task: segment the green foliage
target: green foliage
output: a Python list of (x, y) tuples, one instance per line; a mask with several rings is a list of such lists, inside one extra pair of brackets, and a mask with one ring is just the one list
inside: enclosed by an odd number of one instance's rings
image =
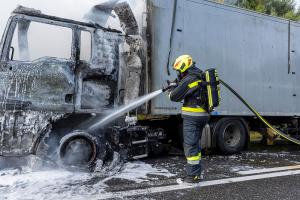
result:
[(297, 21), (300, 20), (300, 11), (295, 9), (295, 0), (236, 0), (238, 1), (234, 4), (237, 6), (248, 9), (263, 13), (270, 15), (281, 17), (288, 19)]

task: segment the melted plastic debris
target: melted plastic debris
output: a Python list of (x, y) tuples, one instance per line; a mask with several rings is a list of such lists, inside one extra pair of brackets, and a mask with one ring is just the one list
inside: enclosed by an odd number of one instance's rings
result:
[(101, 26), (106, 26), (109, 17), (115, 17), (112, 13), (112, 11), (119, 0), (109, 0), (109, 1), (99, 4), (95, 6), (84, 16), (84, 20), (85, 20), (90, 23), (97, 24)]
[(100, 4), (95, 5), (94, 7), (90, 9), (88, 13), (85, 14), (83, 18), (86, 22), (100, 25), (100, 26), (113, 28), (119, 30), (123, 30), (125, 34), (131, 35), (135, 35), (142, 31), (142, 30), (146, 25), (146, 19), (144, 15), (146, 11), (146, 0), (109, 0), (107, 1), (103, 0), (102, 3), (99, 1)]
[(115, 8), (115, 11), (119, 18), (121, 23), (121, 26), (124, 32), (129, 35), (137, 35), (139, 34), (139, 30), (137, 22), (135, 17), (130, 6), (127, 2), (124, 2), (117, 4)]

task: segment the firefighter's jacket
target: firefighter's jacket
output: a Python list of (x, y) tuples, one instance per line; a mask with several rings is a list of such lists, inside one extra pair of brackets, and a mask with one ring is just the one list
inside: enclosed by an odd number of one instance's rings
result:
[(171, 101), (178, 102), (179, 102), (183, 101), (182, 112), (183, 115), (198, 116), (207, 116), (208, 114), (206, 110), (206, 102), (205, 95), (203, 95), (204, 86), (201, 83), (201, 77), (202, 71), (193, 65), (186, 73), (180, 81), (177, 87), (172, 90), (169, 95)]

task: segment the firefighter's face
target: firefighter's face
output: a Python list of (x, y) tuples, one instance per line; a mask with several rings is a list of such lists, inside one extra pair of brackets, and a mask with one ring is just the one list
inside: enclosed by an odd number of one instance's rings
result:
[(177, 76), (178, 78), (182, 78), (182, 73), (181, 73), (178, 71), (176, 71)]

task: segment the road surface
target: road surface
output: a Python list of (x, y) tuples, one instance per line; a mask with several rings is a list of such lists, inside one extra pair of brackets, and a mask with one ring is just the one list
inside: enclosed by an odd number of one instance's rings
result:
[(215, 155), (207, 155), (203, 158), (204, 174), (204, 179), (199, 185), (177, 184), (176, 180), (184, 175), (184, 169), (185, 159), (183, 155), (177, 154), (167, 155), (157, 158), (153, 158), (140, 161), (129, 162), (122, 165), (118, 165), (113, 168), (92, 174), (84, 172), (71, 172), (60, 169), (49, 169), (40, 171), (33, 171), (27, 167), (15, 169), (4, 169), (0, 171), (0, 199), (8, 200), (55, 199), (142, 199), (150, 200), (155, 199), (178, 199), (182, 200), (187, 199), (250, 199), (270, 199), (274, 200), (291, 199), (300, 199), (300, 147), (292, 145), (281, 145), (269, 147), (258, 145), (252, 145), (249, 149), (241, 154), (229, 156)]

